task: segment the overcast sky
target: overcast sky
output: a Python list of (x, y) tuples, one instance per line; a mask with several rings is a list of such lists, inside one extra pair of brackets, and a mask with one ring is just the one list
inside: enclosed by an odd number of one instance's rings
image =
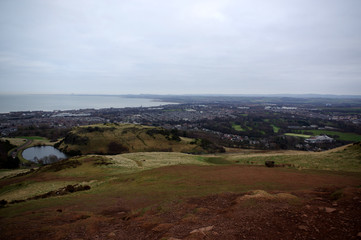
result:
[(135, 94), (142, 93), (165, 94), (268, 94), (291, 93), (346, 94), (361, 94), (361, 0), (184, 0), (0, 0), (0, 93), (68, 93)]

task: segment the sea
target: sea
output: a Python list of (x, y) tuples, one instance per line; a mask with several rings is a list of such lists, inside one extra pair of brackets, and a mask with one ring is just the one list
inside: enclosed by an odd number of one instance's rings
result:
[(89, 109), (115, 108), (138, 107), (151, 107), (165, 105), (175, 103), (167, 102), (163, 102), (157, 99), (137, 98), (133, 96), (129, 97), (117, 95), (96, 95), (54, 94), (0, 94), (0, 113), (4, 113), (24, 111), (47, 111)]

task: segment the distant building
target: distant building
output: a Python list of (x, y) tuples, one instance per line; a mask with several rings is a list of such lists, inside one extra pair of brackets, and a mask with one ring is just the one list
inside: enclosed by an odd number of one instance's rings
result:
[(334, 140), (333, 138), (329, 137), (326, 135), (319, 135), (317, 136), (316, 136), (309, 138), (304, 141), (307, 143), (326, 143), (333, 142)]

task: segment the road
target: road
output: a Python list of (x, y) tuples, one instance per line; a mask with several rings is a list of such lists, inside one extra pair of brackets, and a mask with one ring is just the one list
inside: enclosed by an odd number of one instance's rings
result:
[(25, 143), (14, 150), (12, 151), (10, 155), (14, 158), (17, 156), (18, 152), (22, 150), (28, 146), (34, 141), (30, 139), (27, 139), (27, 141)]

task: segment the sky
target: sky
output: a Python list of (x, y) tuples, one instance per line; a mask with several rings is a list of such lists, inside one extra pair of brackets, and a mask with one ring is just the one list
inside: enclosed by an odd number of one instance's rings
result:
[(92, 94), (302, 94), (312, 93), (317, 94), (361, 95), (361, 0), (147, 0), (0, 0), (0, 93), (69, 93)]

